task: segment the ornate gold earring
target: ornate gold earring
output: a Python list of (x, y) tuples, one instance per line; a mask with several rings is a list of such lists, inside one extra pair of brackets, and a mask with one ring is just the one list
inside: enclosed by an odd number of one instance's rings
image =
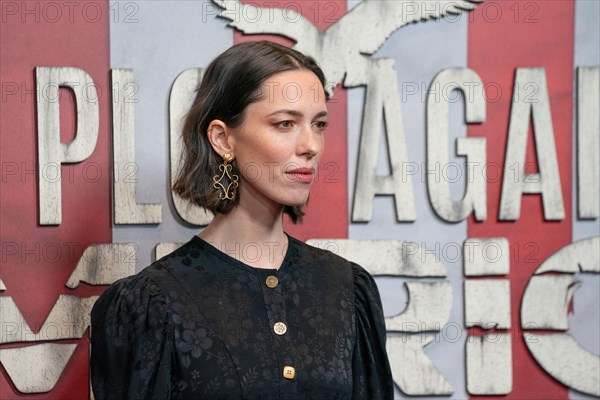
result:
[(222, 200), (235, 200), (237, 188), (238, 186), (239, 176), (235, 174), (232, 174), (232, 167), (231, 163), (235, 157), (230, 153), (225, 153), (223, 156), (223, 163), (219, 165), (219, 169), (221, 172), (220, 176), (218, 175), (213, 176), (213, 187), (219, 191), (219, 198)]

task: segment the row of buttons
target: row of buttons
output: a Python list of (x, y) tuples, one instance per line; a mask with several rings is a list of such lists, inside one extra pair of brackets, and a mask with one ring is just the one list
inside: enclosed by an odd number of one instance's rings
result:
[[(284, 335), (287, 331), (287, 327), (285, 323), (281, 322), (276, 322), (273, 327), (274, 331), (277, 335)], [(295, 368), (291, 366), (285, 366), (283, 370), (283, 377), (287, 379), (294, 379), (295, 375)], [(272, 289), (276, 288), (278, 284), (278, 277), (271, 275), (267, 277), (265, 282), (267, 286)]]

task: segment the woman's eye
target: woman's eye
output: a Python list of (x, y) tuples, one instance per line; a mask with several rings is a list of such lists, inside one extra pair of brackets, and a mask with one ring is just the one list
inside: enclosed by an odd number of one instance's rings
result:
[(277, 126), (277, 127), (286, 129), (287, 128), (291, 128), (293, 126), (293, 122), (288, 120), (286, 121), (282, 121), (276, 124)]
[(322, 131), (325, 130), (326, 127), (327, 129), (328, 123), (324, 121), (319, 121), (315, 123), (316, 128)]

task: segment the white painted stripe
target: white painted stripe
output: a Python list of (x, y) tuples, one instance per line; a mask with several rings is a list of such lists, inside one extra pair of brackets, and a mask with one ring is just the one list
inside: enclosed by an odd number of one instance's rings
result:
[[(598, 304), (600, 291), (600, 276), (588, 274), (577, 277), (583, 282), (575, 293), (573, 304), (574, 308), (568, 319), (569, 325), (569, 333), (576, 339), (579, 344), (596, 355), (600, 355), (600, 309)], [(575, 4), (575, 32), (574, 55), (574, 69), (581, 66), (600, 66), (600, 1), (577, 0)], [(573, 130), (573, 173), (572, 198), (573, 210), (572, 214), (573, 224), (572, 241), (576, 241), (581, 239), (600, 235), (600, 219), (592, 220), (577, 220), (576, 167), (577, 163), (576, 156), (576, 125), (574, 117)], [(569, 399), (594, 399), (595, 397), (588, 396), (570, 389), (569, 394)], [(574, 81), (574, 95), (576, 86)], [(576, 107), (576, 100), (573, 105)]]

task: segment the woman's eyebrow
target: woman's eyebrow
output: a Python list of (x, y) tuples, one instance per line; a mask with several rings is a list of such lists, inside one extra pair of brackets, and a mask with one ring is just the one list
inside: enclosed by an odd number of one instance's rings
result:
[[(281, 114), (286, 114), (291, 115), (297, 117), (301, 117), (304, 115), (301, 111), (295, 110), (281, 109), (283, 110), (278, 110), (266, 116), (269, 117)], [(328, 115), (328, 111), (322, 111), (318, 113), (312, 118), (315, 119), (320, 118)]]
[(318, 113), (317, 113), (313, 119), (316, 119), (327, 116), (328, 114), (328, 112), (326, 111), (322, 111)]
[(283, 110), (278, 110), (266, 116), (269, 117), (281, 114), (287, 114), (292, 115), (297, 117), (301, 117), (303, 114), (302, 112), (295, 110), (281, 109)]

